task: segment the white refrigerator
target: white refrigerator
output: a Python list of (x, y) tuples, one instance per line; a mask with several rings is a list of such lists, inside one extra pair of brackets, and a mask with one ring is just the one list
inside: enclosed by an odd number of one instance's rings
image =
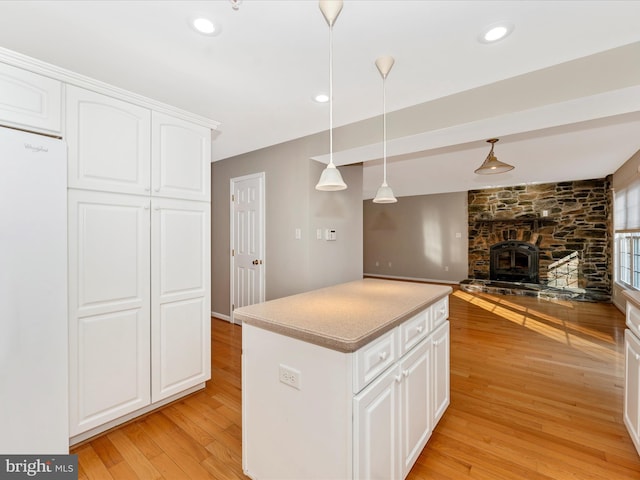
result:
[(68, 378), (67, 273), (66, 145), (62, 140), (0, 127), (0, 454), (68, 454)]

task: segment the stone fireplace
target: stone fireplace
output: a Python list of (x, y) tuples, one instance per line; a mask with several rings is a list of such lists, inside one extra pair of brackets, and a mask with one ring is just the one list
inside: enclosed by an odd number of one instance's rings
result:
[(612, 194), (609, 177), (601, 179), (474, 190), (468, 192), (469, 236), (469, 280), (485, 282), (495, 281), (537, 284), (536, 289), (547, 288), (577, 293), (581, 300), (611, 301), (612, 277)]

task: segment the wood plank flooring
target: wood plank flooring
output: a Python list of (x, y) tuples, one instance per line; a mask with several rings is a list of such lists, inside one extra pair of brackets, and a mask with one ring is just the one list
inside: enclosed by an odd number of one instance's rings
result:
[[(474, 294), (456, 290), (451, 297), (450, 310), (451, 332), (451, 404), (408, 477), (412, 480), (449, 480), (467, 479), (490, 480), (607, 480), (640, 479), (640, 460), (622, 422), (624, 357), (623, 350), (624, 317), (613, 305), (543, 300), (526, 297)], [(241, 328), (215, 318), (212, 322), (212, 379), (203, 391), (101, 436), (74, 449), (79, 456), (79, 479), (202, 479), (233, 480), (244, 479), (241, 463), (241, 389), (240, 374)]]

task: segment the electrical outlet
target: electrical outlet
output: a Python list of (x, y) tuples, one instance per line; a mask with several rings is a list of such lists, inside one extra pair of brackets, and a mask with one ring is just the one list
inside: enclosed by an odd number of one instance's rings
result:
[(292, 368), (285, 365), (279, 364), (279, 376), (280, 382), (300, 390), (300, 372), (297, 370)]

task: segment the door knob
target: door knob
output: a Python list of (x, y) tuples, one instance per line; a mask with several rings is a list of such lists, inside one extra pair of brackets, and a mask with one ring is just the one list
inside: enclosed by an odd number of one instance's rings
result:
[(262, 263), (262, 261), (261, 260), (257, 260), (257, 259), (253, 261), (252, 264), (254, 265), (258, 265)]

